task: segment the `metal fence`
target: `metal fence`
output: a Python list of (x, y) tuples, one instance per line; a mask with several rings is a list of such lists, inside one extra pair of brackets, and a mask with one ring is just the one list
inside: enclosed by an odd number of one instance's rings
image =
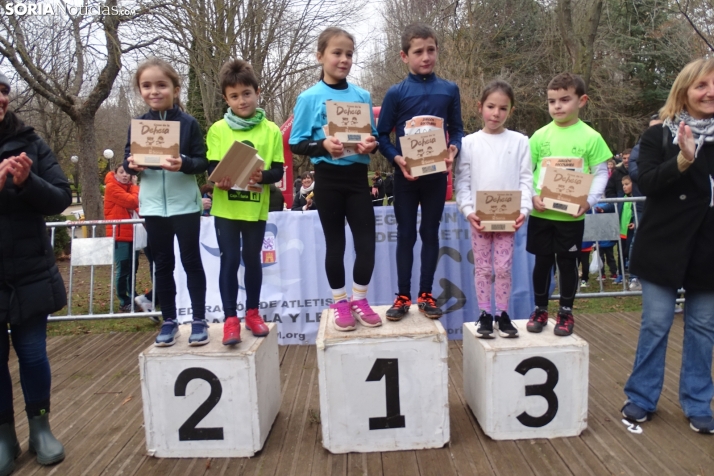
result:
[[(59, 321), (143, 317), (159, 317), (161, 313), (155, 310), (155, 293), (151, 293), (153, 312), (136, 312), (133, 305), (131, 312), (125, 313), (116, 312), (114, 304), (115, 269), (114, 256), (114, 238), (96, 238), (97, 227), (111, 225), (115, 231), (117, 226), (124, 224), (143, 225), (144, 219), (122, 220), (72, 221), (47, 223), (53, 247), (57, 230), (64, 227), (69, 231), (71, 250), (68, 285), (68, 303), (65, 315), (50, 316), (49, 321)], [(585, 231), (583, 240), (595, 242), (595, 250), (602, 241), (616, 241), (619, 256), (618, 275), (622, 277), (621, 289), (607, 292), (600, 277), (604, 270), (604, 264), (597, 281), (599, 285), (598, 292), (583, 292), (579, 289), (578, 298), (594, 298), (640, 296), (642, 291), (630, 291), (623, 251), (620, 242), (620, 213), (616, 204), (627, 202), (643, 202), (645, 197), (602, 199), (600, 203), (614, 204), (614, 213), (587, 214), (585, 220)], [(90, 266), (90, 276), (89, 306), (86, 314), (76, 314), (73, 309), (74, 267)], [(111, 266), (109, 313), (94, 314), (95, 272), (96, 266)], [(130, 299), (134, 304), (135, 290), (136, 262), (132, 260)], [(75, 238), (81, 230), (85, 236), (95, 239), (89, 240)], [(636, 229), (639, 225), (639, 216), (633, 212)], [(154, 282), (155, 268), (151, 268), (151, 281)], [(550, 299), (555, 300), (560, 298), (559, 294), (553, 294)], [(132, 257), (136, 249), (136, 241), (132, 245)]]

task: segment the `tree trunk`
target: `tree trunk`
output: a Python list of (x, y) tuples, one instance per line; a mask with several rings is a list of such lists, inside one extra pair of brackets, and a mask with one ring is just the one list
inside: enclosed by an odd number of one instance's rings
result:
[(586, 31), (577, 31), (573, 24), (572, 11), (572, 4), (571, 0), (558, 0), (558, 25), (562, 39), (570, 56), (572, 72), (581, 75), (586, 86), (587, 91), (592, 73), (592, 66), (594, 59), (594, 45), (600, 20), (603, 4), (603, 0), (595, 0), (591, 8), (588, 13), (588, 19), (582, 27)]
[[(95, 131), (94, 116), (85, 113), (80, 116), (76, 122), (78, 129), (79, 157), (80, 180), (83, 194), (82, 199), (82, 204), (86, 220), (104, 220), (103, 198), (100, 192), (98, 161), (96, 155), (96, 138)], [(97, 227), (97, 235), (104, 236), (104, 227)]]

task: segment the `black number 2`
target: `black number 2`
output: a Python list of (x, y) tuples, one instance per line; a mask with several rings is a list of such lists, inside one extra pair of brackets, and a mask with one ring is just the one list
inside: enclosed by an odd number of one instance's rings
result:
[(222, 427), (214, 428), (195, 428), (210, 412), (217, 404), (220, 400), (222, 393), (222, 387), (220, 381), (217, 376), (208, 370), (203, 368), (189, 368), (182, 371), (178, 376), (175, 383), (174, 392), (175, 396), (185, 396), (188, 383), (195, 379), (200, 379), (209, 383), (211, 391), (208, 397), (185, 422), (179, 429), (179, 441), (185, 441), (210, 440), (224, 440), (224, 433)]
[(369, 418), (369, 429), (374, 430), (405, 427), (405, 417), (400, 414), (399, 385), (398, 359), (376, 359), (375, 363), (372, 368), (366, 380), (368, 382), (378, 382), (385, 376), (386, 404), (386, 417), (375, 417)]
[(537, 368), (544, 370), (547, 375), (546, 383), (535, 385), (526, 385), (525, 390), (525, 396), (541, 396), (547, 400), (548, 407), (545, 413), (538, 417), (533, 417), (525, 411), (516, 417), (524, 426), (531, 427), (543, 427), (552, 421), (556, 416), (558, 409), (558, 398), (554, 391), (559, 379), (559, 372), (553, 362), (543, 357), (533, 357), (524, 360), (516, 367), (515, 371), (523, 375), (532, 369)]

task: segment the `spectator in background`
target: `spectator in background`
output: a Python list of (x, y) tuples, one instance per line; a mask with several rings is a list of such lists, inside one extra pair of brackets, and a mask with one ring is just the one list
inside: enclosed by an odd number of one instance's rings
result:
[(622, 162), (613, 169), (610, 175), (606, 186), (605, 193), (605, 198), (622, 198), (624, 195), (622, 184), (622, 177), (629, 175), (628, 167), (630, 156), (632, 149), (626, 149), (622, 154)]
[(379, 171), (376, 170), (372, 179), (372, 189), (371, 194), (373, 198), (373, 206), (382, 206), (383, 204), (385, 194), (384, 191), (384, 182)]
[(298, 211), (317, 210), (314, 198), (314, 188), (315, 184), (311, 172), (306, 172), (301, 175), (302, 184), (293, 201), (292, 211)]
[(283, 211), (285, 207), (285, 202), (281, 189), (280, 191), (274, 183), (269, 186), (270, 193), (269, 212), (278, 211)]
[(616, 165), (616, 163), (614, 159), (608, 159), (607, 164), (608, 174), (608, 178), (611, 176), (614, 169)]
[(213, 184), (206, 183), (200, 187), (200, 191), (202, 198), (202, 205), (203, 209), (202, 212), (202, 216), (211, 216), (210, 212), (211, 212), (213, 196), (213, 190), (214, 188)]
[(384, 192), (387, 199), (387, 205), (393, 205), (394, 199), (393, 195), (394, 193), (394, 178), (393, 173), (388, 173), (385, 178), (383, 183), (384, 185)]

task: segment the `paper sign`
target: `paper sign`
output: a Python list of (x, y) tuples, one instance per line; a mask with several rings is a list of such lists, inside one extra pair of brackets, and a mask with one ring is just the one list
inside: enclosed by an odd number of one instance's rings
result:
[(180, 129), (180, 122), (176, 121), (161, 121), (138, 119), (132, 119), (131, 124), (131, 142), (130, 151), (136, 165), (145, 166), (154, 166), (159, 167), (163, 165), (168, 165), (167, 159), (173, 157), (179, 157)]
[[(332, 159), (335, 160), (341, 159), (350, 156), (357, 155), (356, 146), (349, 144), (345, 144), (343, 141), (343, 153), (338, 156), (332, 156)], [(324, 124), (323, 131), (326, 137), (330, 135), (329, 133), (328, 126)]]
[(335, 137), (344, 144), (356, 144), (363, 141), (369, 137), (372, 133), (371, 116), (368, 104), (344, 102), (326, 101), (326, 106), (329, 135)]
[(257, 150), (241, 142), (235, 141), (231, 146), (208, 179), (213, 182), (218, 182), (224, 178), (229, 177), (234, 185), (234, 189), (247, 190), (254, 192), (263, 192), (263, 186), (254, 184), (249, 186), (248, 182), (252, 174), (258, 169), (263, 170), (265, 165), (264, 160), (257, 154)]
[(409, 174), (415, 177), (446, 171), (446, 165), (445, 161), (448, 157), (448, 150), (446, 144), (444, 132), (441, 130), (422, 133), (400, 137), (400, 142), (403, 156), (406, 161)]
[(411, 119), (406, 121), (405, 124), (404, 134), (408, 135), (439, 130), (443, 130), (443, 119), (436, 116), (425, 115), (423, 116), (416, 116)]
[(570, 214), (576, 214), (581, 206), (586, 206), (589, 192), (593, 177), (592, 175), (559, 168), (548, 167), (544, 174), (543, 184), (540, 195), (547, 209), (558, 211)]
[(546, 157), (541, 162), (541, 169), (538, 183), (536, 188), (541, 190), (543, 183), (544, 176), (546, 168), (558, 168), (565, 169), (577, 172), (584, 172), (584, 162), (583, 158), (575, 157)]
[(520, 214), (521, 191), (476, 191), (476, 213), (485, 229), (486, 232), (511, 232), (515, 231), (514, 225)]

